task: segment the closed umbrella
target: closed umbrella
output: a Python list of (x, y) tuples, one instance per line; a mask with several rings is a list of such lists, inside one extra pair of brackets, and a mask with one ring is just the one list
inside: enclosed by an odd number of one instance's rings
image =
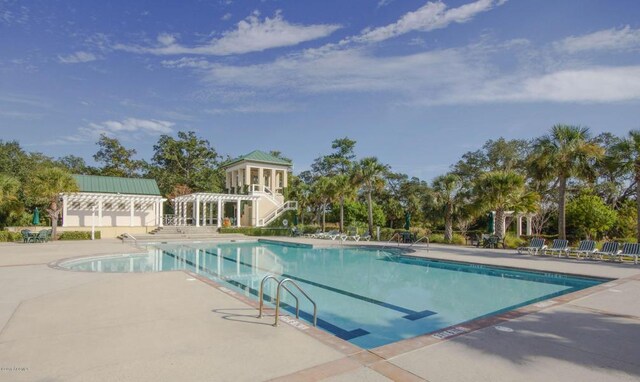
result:
[(488, 228), (488, 233), (493, 234), (495, 230), (495, 225), (494, 227), (495, 222), (494, 213), (493, 211), (489, 213)]
[(298, 225), (298, 216), (299, 215), (295, 214), (293, 220), (293, 225), (296, 226)]
[(40, 214), (38, 208), (36, 207), (34, 211), (33, 217), (32, 221), (33, 225), (38, 225), (40, 222)]
[(406, 214), (405, 212), (405, 222), (404, 229), (408, 231), (410, 229), (410, 225), (411, 215), (408, 211)]

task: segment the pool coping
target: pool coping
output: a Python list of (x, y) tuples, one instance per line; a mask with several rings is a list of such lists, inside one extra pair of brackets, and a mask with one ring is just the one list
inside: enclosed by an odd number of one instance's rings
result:
[[(325, 331), (295, 318), (288, 314), (279, 314), (280, 321), (310, 336), (325, 345), (345, 355), (345, 357), (273, 379), (278, 381), (295, 380), (315, 380), (343, 374), (361, 367), (368, 367), (393, 380), (422, 381), (422, 378), (390, 362), (392, 359), (416, 350), (443, 342), (550, 308), (564, 305), (571, 302), (606, 290), (628, 281), (640, 281), (640, 274), (619, 278), (611, 278), (597, 285), (516, 308), (512, 310), (478, 318), (449, 326), (444, 328), (370, 349), (362, 348)], [(431, 261), (457, 263), (467, 265), (480, 265), (488, 267), (543, 273), (553, 273), (571, 277), (582, 277), (594, 279), (607, 279), (598, 276), (570, 273), (545, 271), (509, 266), (499, 266), (456, 260), (445, 260), (418, 255), (408, 255), (416, 250), (394, 246), (393, 251), (401, 250), (403, 256)], [(166, 272), (181, 272), (208, 285), (245, 304), (258, 310), (260, 306), (258, 302), (215, 281), (189, 270), (174, 270)], [(124, 254), (83, 255), (60, 259), (47, 263), (50, 268), (71, 272), (96, 273), (92, 271), (65, 268), (61, 264), (77, 260), (122, 255), (143, 255), (145, 252), (133, 252)], [(265, 318), (274, 318), (275, 308), (264, 307)], [(351, 246), (353, 248), (383, 249), (384, 247), (373, 245)], [(629, 317), (624, 315), (607, 313), (612, 316)], [(313, 245), (311, 248), (327, 248)], [(113, 272), (117, 273), (131, 273), (129, 272)]]

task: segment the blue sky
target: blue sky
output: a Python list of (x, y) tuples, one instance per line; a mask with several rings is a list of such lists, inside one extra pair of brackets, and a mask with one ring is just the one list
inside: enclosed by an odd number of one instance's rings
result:
[(466, 151), (478, 149), (488, 138), (533, 138), (544, 134), (555, 122), (588, 126), (594, 134), (606, 131), (621, 135), (640, 127), (640, 2), (636, 0), (508, 0), (448, 0), (440, 2), (411, 0), (312, 0), (108, 1), (30, 1), (0, 0), (0, 140), (18, 140), (26, 149), (56, 156), (75, 154), (91, 160), (100, 133), (118, 137), (125, 146), (137, 149), (140, 158), (149, 159), (158, 136), (188, 129), (207, 139), (223, 155), (237, 156), (256, 149), (279, 150), (295, 160), (296, 172), (306, 169), (315, 157), (329, 152), (332, 139), (347, 136), (357, 141), (358, 156), (375, 155), (398, 171), (427, 180), (444, 172)]

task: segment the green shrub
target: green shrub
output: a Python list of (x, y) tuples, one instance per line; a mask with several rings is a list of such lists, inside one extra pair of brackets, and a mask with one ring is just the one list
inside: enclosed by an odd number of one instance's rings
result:
[(513, 235), (507, 234), (505, 238), (505, 246), (508, 248), (516, 248), (526, 246), (528, 245), (529, 241), (523, 238), (519, 238)]
[(0, 231), (0, 242), (13, 242), (20, 241), (22, 240), (22, 236), (20, 232)]
[[(91, 231), (66, 231), (58, 234), (58, 240), (91, 240)], [(101, 232), (96, 230), (94, 235), (95, 239), (101, 239)]]
[(244, 234), (250, 236), (291, 236), (291, 228), (267, 228), (245, 227), (237, 227), (233, 228), (229, 227), (230, 228), (220, 228), (220, 233), (239, 234)]
[(431, 233), (433, 234), (429, 235), (429, 239), (430, 243), (454, 244), (459, 245), (465, 245), (465, 237), (459, 234), (455, 233), (453, 235), (452, 239), (452, 243), (449, 243), (445, 242), (444, 238), (444, 234), (436, 233)]

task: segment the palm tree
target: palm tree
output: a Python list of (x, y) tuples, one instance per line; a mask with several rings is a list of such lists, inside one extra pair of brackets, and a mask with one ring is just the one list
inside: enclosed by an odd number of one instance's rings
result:
[(531, 167), (534, 176), (540, 179), (555, 179), (558, 189), (558, 234), (561, 239), (566, 239), (566, 212), (565, 214), (567, 181), (573, 177), (582, 178), (593, 178), (593, 161), (603, 156), (604, 150), (598, 145), (590, 141), (590, 136), (587, 128), (565, 125), (554, 125), (549, 134), (537, 140), (531, 159)]
[(640, 130), (633, 130), (629, 132), (629, 137), (618, 144), (614, 146), (614, 161), (619, 163), (619, 167), (626, 167), (630, 170), (633, 171), (635, 184), (636, 202), (636, 206), (638, 214), (637, 223), (636, 239), (640, 244)]
[(326, 219), (326, 210), (328, 205), (336, 198), (334, 178), (330, 177), (320, 177), (313, 185), (312, 196), (320, 206), (320, 211), (322, 215), (322, 231), (325, 232)]
[(501, 236), (505, 232), (504, 219), (506, 211), (510, 210), (516, 212), (531, 212), (535, 211), (540, 197), (536, 193), (531, 192), (526, 189), (525, 177), (513, 171), (493, 171), (481, 175), (476, 181), (474, 185), (475, 204), (479, 210), (485, 211), (494, 210), (496, 223), (495, 228), (496, 232)]
[(435, 178), (433, 182), (433, 191), (432, 195), (434, 199), (435, 205), (443, 209), (445, 226), (444, 239), (448, 243), (452, 242), (453, 236), (453, 221), (457, 198), (458, 194), (462, 191), (462, 181), (460, 177), (452, 173), (449, 173)]
[(32, 200), (34, 204), (48, 206), (46, 210), (52, 222), (52, 239), (56, 239), (57, 224), (58, 218), (62, 208), (59, 203), (61, 193), (78, 191), (78, 185), (74, 178), (67, 172), (61, 168), (51, 167), (49, 168), (44, 168), (33, 173), (25, 188), (25, 193), (28, 198)]
[(340, 205), (340, 227), (339, 225), (340, 232), (344, 232), (344, 204), (345, 200), (349, 200), (355, 196), (356, 190), (354, 183), (354, 179), (352, 176), (345, 174), (341, 175), (337, 175), (333, 177), (333, 185), (335, 194), (339, 201)]
[(368, 208), (368, 223), (369, 235), (373, 236), (373, 210), (372, 193), (377, 190), (381, 189), (385, 183), (384, 174), (389, 170), (389, 166), (380, 163), (376, 157), (365, 157), (356, 164), (354, 171), (354, 177), (356, 184), (359, 184), (367, 196)]

